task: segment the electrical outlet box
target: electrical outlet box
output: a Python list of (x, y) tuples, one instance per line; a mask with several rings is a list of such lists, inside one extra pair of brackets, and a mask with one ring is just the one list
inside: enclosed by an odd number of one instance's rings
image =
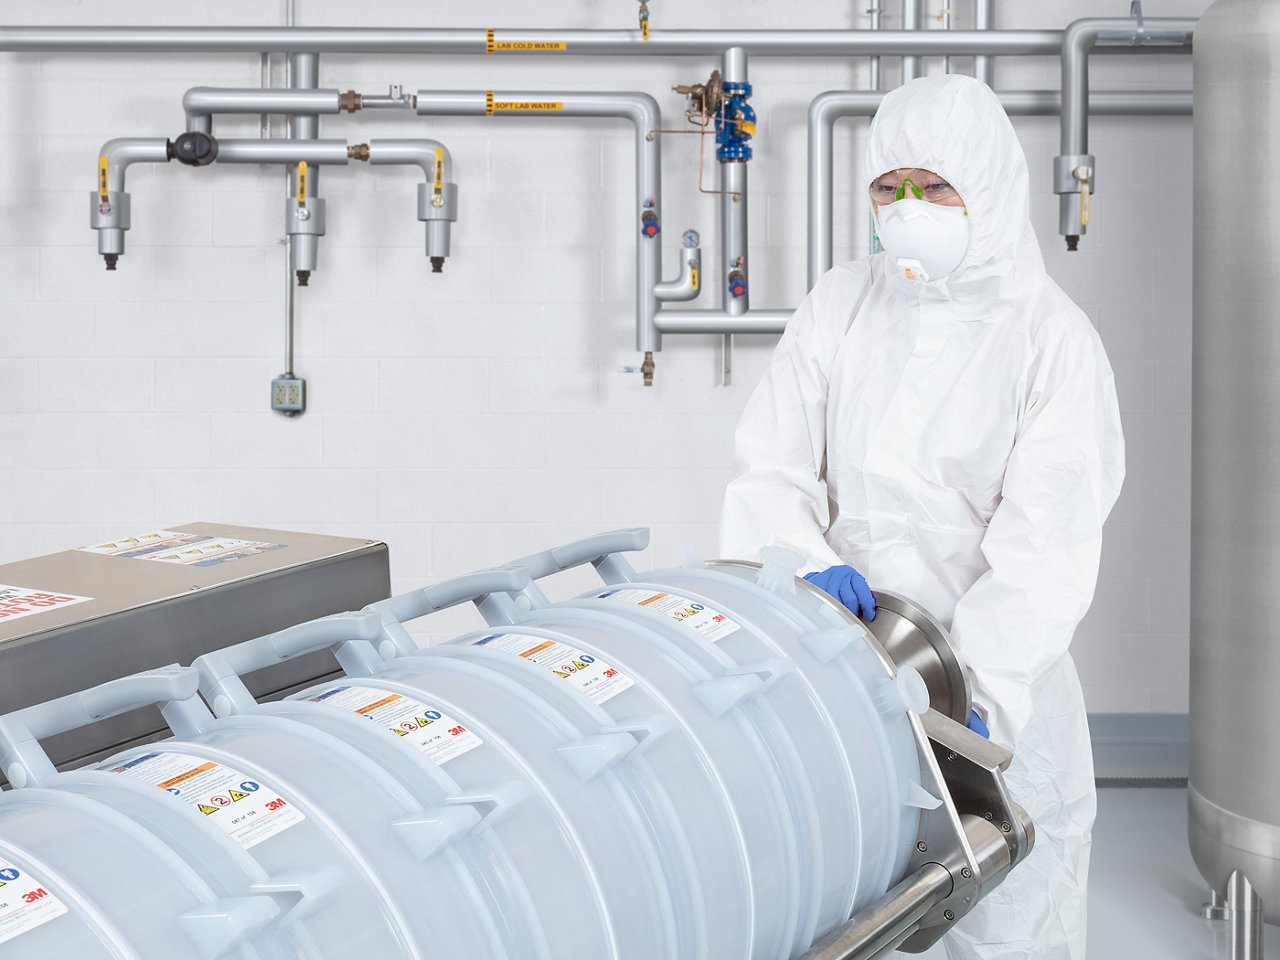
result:
[(282, 412), (289, 416), (295, 416), (305, 411), (305, 379), (282, 376), (272, 381), (271, 405), (272, 409)]

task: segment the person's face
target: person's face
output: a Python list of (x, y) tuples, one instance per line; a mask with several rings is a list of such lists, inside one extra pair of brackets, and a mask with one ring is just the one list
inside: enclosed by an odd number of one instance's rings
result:
[(901, 168), (881, 174), (870, 184), (870, 195), (874, 204), (883, 206), (901, 199), (918, 199), (944, 206), (963, 207), (964, 201), (952, 185), (940, 176), (928, 170), (919, 168)]

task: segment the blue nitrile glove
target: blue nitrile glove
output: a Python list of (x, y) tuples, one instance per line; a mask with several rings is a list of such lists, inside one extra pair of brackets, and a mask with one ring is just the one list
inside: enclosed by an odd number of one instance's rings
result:
[(989, 739), (990, 733), (988, 728), (975, 709), (971, 709), (969, 717), (966, 725), (971, 730), (979, 734), (983, 737)]
[(820, 572), (809, 573), (803, 578), (829, 594), (845, 606), (859, 618), (870, 621), (876, 617), (876, 606), (874, 596), (866, 580), (852, 567), (845, 565), (837, 565)]

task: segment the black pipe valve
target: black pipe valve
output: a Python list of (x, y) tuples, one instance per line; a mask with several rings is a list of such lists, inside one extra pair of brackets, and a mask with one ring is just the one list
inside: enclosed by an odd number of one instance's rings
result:
[(188, 131), (169, 143), (169, 151), (171, 158), (190, 166), (206, 166), (216, 159), (218, 152), (218, 143), (211, 135), (200, 132)]

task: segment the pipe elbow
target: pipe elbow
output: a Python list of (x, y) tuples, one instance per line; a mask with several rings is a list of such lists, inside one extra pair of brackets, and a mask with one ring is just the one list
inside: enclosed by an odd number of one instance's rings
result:
[(100, 150), (100, 156), (105, 158), (108, 190), (123, 192), (127, 168), (134, 163), (143, 162), (166, 163), (172, 158), (172, 144), (167, 138), (115, 138), (104, 143)]
[(656, 99), (647, 93), (634, 92), (636, 93), (614, 94), (625, 107), (629, 118), (640, 132), (646, 135), (655, 134), (661, 124), (660, 118), (661, 114), (660, 107)]
[(1063, 31), (1062, 50), (1064, 58), (1070, 56), (1084, 56), (1096, 43), (1099, 33), (1108, 26), (1115, 27), (1116, 20), (1100, 20), (1096, 18), (1083, 18), (1071, 22)]

